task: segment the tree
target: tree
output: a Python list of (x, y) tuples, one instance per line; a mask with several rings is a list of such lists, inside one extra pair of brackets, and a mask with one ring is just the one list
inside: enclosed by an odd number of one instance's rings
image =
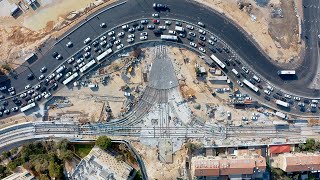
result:
[(95, 144), (100, 148), (104, 150), (105, 149), (106, 149), (111, 146), (112, 142), (111, 143), (111, 139), (106, 136), (100, 136), (96, 141), (96, 143)]
[(305, 147), (307, 152), (308, 151), (315, 151), (316, 147), (315, 149), (315, 139), (311, 138), (309, 139), (307, 139), (306, 142)]
[(116, 160), (119, 162), (123, 161), (123, 155), (120, 155), (120, 154), (116, 156)]
[(12, 155), (17, 153), (18, 152), (18, 148), (14, 148), (10, 151)]
[(60, 149), (60, 156), (59, 157), (60, 159), (65, 161), (66, 160), (70, 160), (73, 156), (73, 155), (72, 151), (68, 150), (62, 151)]
[(63, 166), (59, 165), (53, 161), (51, 161), (48, 168), (50, 177), (52, 178), (61, 179), (62, 175), (62, 167)]
[(10, 151), (6, 151), (1, 154), (6, 158), (9, 158), (11, 156), (11, 152)]
[(7, 71), (10, 72), (12, 68), (11, 67), (10, 65), (6, 63), (7, 64), (3, 64), (1, 67)]

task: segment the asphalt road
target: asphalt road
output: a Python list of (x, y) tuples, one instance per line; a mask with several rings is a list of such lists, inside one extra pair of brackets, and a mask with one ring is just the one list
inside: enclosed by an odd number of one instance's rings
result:
[[(195, 24), (200, 21), (206, 24), (206, 28), (217, 35), (233, 48), (251, 67), (249, 67), (275, 85), (287, 91), (303, 96), (319, 97), (319, 91), (306, 88), (313, 79), (318, 62), (318, 57), (317, 50), (313, 47), (316, 45), (314, 38), (309, 38), (306, 42), (306, 55), (302, 65), (296, 70), (298, 75), (297, 79), (291, 80), (283, 80), (277, 74), (278, 68), (268, 60), (268, 56), (261, 51), (251, 39), (238, 27), (230, 22), (222, 16), (208, 8), (191, 1), (181, 0), (175, 0), (174, 2), (167, 0), (160, 0), (156, 3), (163, 3), (169, 5), (171, 11), (160, 12), (160, 18), (166, 18), (181, 19)], [(151, 5), (156, 1), (138, 0), (129, 0), (129, 1), (115, 8), (108, 10), (93, 18), (94, 14), (81, 23), (85, 22), (80, 28), (74, 27), (62, 36), (69, 35), (64, 38), (58, 38), (55, 46), (51, 47), (44, 47), (41, 51), (42, 54), (38, 53), (39, 59), (29, 65), (29, 69), (22, 65), (16, 72), (17, 74), (6, 80), (3, 76), (0, 80), (2, 86), (15, 87), (17, 93), (24, 91), (24, 87), (28, 84), (34, 85), (38, 83), (38, 77), (42, 74), (39, 70), (45, 65), (48, 69), (45, 75), (47, 75), (56, 69), (63, 61), (83, 48), (83, 41), (88, 37), (94, 39), (109, 29), (126, 22), (137, 19), (146, 18), (152, 18), (151, 14), (155, 12)], [(312, 22), (304, 22), (304, 32), (313, 37), (315, 33), (312, 29), (314, 25)], [(315, 15), (318, 10), (313, 10), (306, 11), (305, 16), (306, 19), (316, 18)], [(52, 57), (52, 52), (57, 52), (63, 56), (63, 60), (57, 60)], [(33, 73), (36, 77), (33, 81), (26, 80), (27, 74)], [(72, 41), (74, 45), (72, 48), (67, 48), (65, 43)], [(103, 22), (107, 23), (107, 28), (100, 28), (99, 25)], [(2, 93), (8, 96), (8, 91), (2, 91)], [(311, 4), (316, 2), (312, 0)], [(72, 30), (74, 32), (69, 34)]]

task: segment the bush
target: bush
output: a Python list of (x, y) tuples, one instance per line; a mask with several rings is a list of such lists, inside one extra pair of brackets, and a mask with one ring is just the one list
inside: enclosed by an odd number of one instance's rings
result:
[(111, 139), (106, 136), (100, 136), (96, 141), (96, 145), (100, 148), (104, 150), (105, 149), (106, 149), (111, 146), (112, 142), (111, 144)]
[(10, 72), (12, 68), (11, 67), (9, 64), (5, 64), (1, 66), (2, 68), (9, 72)]

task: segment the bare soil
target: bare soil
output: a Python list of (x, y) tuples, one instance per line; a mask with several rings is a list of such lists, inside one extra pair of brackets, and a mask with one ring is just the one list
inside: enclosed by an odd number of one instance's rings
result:
[[(299, 42), (298, 33), (298, 22), (292, 1), (282, 0), (272, 0), (265, 6), (258, 6), (254, 0), (196, 0), (210, 7), (225, 15), (244, 29), (259, 45), (268, 55), (272, 58), (273, 62), (279, 63), (298, 62), (300, 53), (302, 46)], [(271, 18), (271, 10), (275, 7), (281, 7), (283, 14), (283, 18)], [(242, 2), (245, 6), (241, 9), (238, 2)]]

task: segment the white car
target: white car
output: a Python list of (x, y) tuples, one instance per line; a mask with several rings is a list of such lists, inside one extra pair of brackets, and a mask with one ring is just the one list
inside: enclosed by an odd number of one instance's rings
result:
[(198, 25), (202, 27), (205, 27), (204, 23), (200, 22), (198, 22)]
[(191, 25), (186, 25), (186, 28), (192, 30), (195, 28)]
[(206, 33), (203, 29), (199, 29), (199, 33), (205, 35)]
[(171, 25), (171, 21), (165, 21), (166, 26), (167, 25)]
[(130, 34), (129, 36), (128, 34), (128, 38), (134, 38), (136, 36), (134, 34)]
[(107, 37), (106, 36), (102, 36), (100, 39), (100, 41), (102, 41), (106, 39)]
[(144, 41), (142, 40), (147, 40), (148, 39), (147, 36), (142, 36), (141, 35), (140, 40)]
[(115, 45), (119, 45), (121, 42), (122, 41), (118, 40), (114, 42)]
[(110, 31), (108, 34), (108, 36), (112, 36), (116, 33), (114, 31)]
[(105, 28), (106, 27), (106, 23), (101, 23), (100, 26), (101, 28)]
[(208, 39), (209, 44), (214, 45), (214, 42), (213, 41), (209, 39), (209, 41)]
[(20, 98), (23, 98), (27, 96), (27, 93), (22, 93), (21, 95), (20, 93)]
[(86, 50), (86, 52), (91, 50), (91, 47), (90, 46), (86, 46), (84, 49), (85, 52)]
[(291, 99), (291, 95), (285, 94), (284, 93), (284, 97), (288, 99)]
[(26, 92), (29, 94), (33, 94), (34, 90), (32, 89), (31, 89)]
[(72, 72), (67, 72), (69, 73), (66, 73), (65, 77), (67, 78), (71, 76)]
[(129, 26), (127, 25), (123, 25), (122, 28), (124, 30), (129, 28)]
[(34, 87), (35, 90), (39, 90), (41, 87), (41, 85), (39, 84), (35, 86)]
[(117, 37), (122, 37), (126, 34), (123, 32), (121, 32), (117, 34)]
[(243, 83), (241, 81), (237, 80), (237, 82), (239, 85), (239, 86), (243, 87)]
[(158, 29), (162, 30), (166, 30), (166, 26), (158, 26)]
[(121, 44), (116, 47), (118, 50), (124, 47), (124, 46), (125, 45)]
[(128, 41), (126, 42), (130, 43), (134, 41), (134, 38), (131, 38), (126, 40)]
[(53, 73), (49, 75), (48, 78), (49, 79), (51, 80), (52, 79), (55, 77), (55, 74)]
[(74, 60), (74, 57), (71, 57), (71, 58), (67, 60), (67, 63), (72, 64), (70, 63), (74, 62), (75, 58)]
[(170, 30), (167, 32), (172, 35), (176, 35), (176, 31)]
[(206, 50), (204, 48), (200, 47), (199, 46), (199, 50), (203, 52), (204, 53), (206, 53)]
[[(79, 68), (81, 68), (87, 63), (83, 62), (80, 64), (79, 63)], [(57, 80), (57, 79), (56, 78), (56, 80)]]
[(59, 53), (56, 57), (57, 60), (61, 59), (62, 57)]
[(266, 90), (264, 90), (264, 93), (268, 95), (272, 94), (271, 93), (270, 91)]
[(293, 97), (294, 100), (299, 101), (302, 99), (299, 97)]
[(144, 24), (148, 24), (148, 20), (141, 20), (141, 22), (139, 23)]
[(148, 36), (148, 33), (147, 32), (143, 32), (139, 34), (142, 36)]
[(15, 95), (15, 91), (10, 91), (9, 94), (11, 95)]
[(103, 46), (108, 42), (105, 40), (99, 43), (101, 44), (99, 45)]
[(84, 58), (80, 58), (75, 62), (78, 64), (79, 64), (84, 61)]
[(159, 17), (159, 14), (158, 13), (154, 13), (153, 12), (152, 17)]
[(8, 92), (14, 91), (16, 89), (14, 87), (10, 87), (8, 90)]
[(190, 46), (195, 47), (196, 49), (197, 46), (198, 45), (192, 42), (190, 42)]
[(249, 71), (244, 65), (241, 69), (247, 74), (249, 73)]
[(84, 55), (85, 58), (87, 58), (92, 54), (90, 52), (86, 52)]
[(29, 89), (31, 86), (29, 83), (26, 87), (25, 85), (25, 90)]
[(195, 33), (190, 31), (191, 32), (188, 32), (189, 35), (193, 37), (197, 36), (196, 35)]
[(12, 109), (11, 107), (11, 112), (13, 112), (18, 111), (19, 107), (13, 107)]
[(70, 40), (66, 45), (67, 47), (71, 47), (73, 44)]

